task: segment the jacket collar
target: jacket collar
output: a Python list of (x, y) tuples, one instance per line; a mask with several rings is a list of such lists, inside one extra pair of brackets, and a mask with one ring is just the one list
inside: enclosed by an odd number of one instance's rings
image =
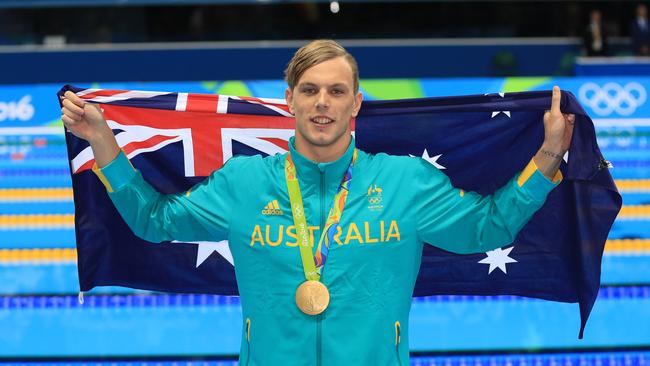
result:
[(352, 136), (350, 144), (343, 155), (334, 161), (325, 163), (318, 163), (310, 160), (298, 152), (295, 148), (295, 137), (291, 137), (289, 141), (289, 147), (290, 153), (297, 170), (298, 178), (301, 183), (319, 183), (323, 174), (327, 184), (334, 181), (339, 184), (351, 161), (355, 147), (355, 140)]

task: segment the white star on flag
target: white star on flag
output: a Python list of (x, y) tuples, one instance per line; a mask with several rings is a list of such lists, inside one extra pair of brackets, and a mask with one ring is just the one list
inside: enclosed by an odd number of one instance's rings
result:
[[(491, 117), (492, 118), (493, 118), (501, 113), (505, 114), (508, 118), (512, 118), (511, 117), (510, 111), (493, 111)], [(502, 98), (504, 98), (505, 94), (504, 92), (498, 92), (500, 93), (495, 93), (497, 94)], [(484, 95), (488, 95), (491, 93), (487, 93)]]
[[(446, 168), (436, 161), (443, 155), (441, 154), (434, 156), (429, 156), (427, 149), (425, 149), (421, 157), (428, 162), (436, 167), (436, 168), (441, 170)], [(409, 154), (410, 157), (416, 157), (413, 155)]]
[(493, 111), (491, 117), (492, 118), (493, 118), (501, 113), (504, 113), (507, 117), (511, 118), (511, 116), (510, 111)]
[(483, 95), (497, 94), (501, 97), (503, 98), (505, 95), (505, 93), (504, 92), (500, 92), (498, 93), (486, 93)]
[[(198, 245), (196, 264), (196, 269), (214, 252), (216, 252), (229, 262), (230, 264), (234, 266), (234, 261), (227, 240), (216, 242), (203, 241), (197, 242), (188, 242), (189, 244), (193, 244)], [(172, 243), (179, 243), (177, 240)]]
[(514, 263), (518, 261), (508, 256), (514, 247), (511, 247), (506, 249), (498, 248), (494, 250), (486, 252), (487, 257), (478, 262), (482, 264), (489, 264), (489, 268), (488, 273), (489, 274), (497, 268), (499, 268), (504, 274), (508, 274), (507, 273), (506, 263)]

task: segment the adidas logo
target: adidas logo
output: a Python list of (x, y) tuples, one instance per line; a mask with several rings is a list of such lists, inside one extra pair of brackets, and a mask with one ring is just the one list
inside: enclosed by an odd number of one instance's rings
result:
[(262, 211), (263, 216), (264, 215), (283, 215), (283, 211), (279, 208), (279, 205), (277, 200), (273, 200), (266, 205)]

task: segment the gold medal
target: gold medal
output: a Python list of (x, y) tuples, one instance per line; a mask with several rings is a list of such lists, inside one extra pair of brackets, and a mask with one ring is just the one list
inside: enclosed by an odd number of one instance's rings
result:
[(311, 280), (307, 280), (298, 287), (296, 291), (296, 303), (299, 309), (304, 313), (310, 315), (317, 315), (325, 311), (329, 304), (330, 298), (329, 292), (326, 286), (319, 281)]

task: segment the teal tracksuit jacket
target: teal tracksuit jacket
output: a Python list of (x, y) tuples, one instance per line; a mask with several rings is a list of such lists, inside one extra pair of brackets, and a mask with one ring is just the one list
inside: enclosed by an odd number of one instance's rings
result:
[[(162, 196), (147, 183), (122, 153), (106, 167), (94, 170), (106, 186), (116, 207), (135, 234), (149, 241), (218, 241), (227, 239), (233, 256), (243, 312), (240, 365), (315, 365), (330, 366), (353, 365), (409, 365), (408, 321), (412, 295), (425, 242), (456, 253), (485, 252), (511, 243), (520, 229), (543, 204), (548, 193), (556, 184), (539, 172), (532, 160), (524, 170), (490, 197), (454, 188), (446, 176), (424, 159), (382, 154), (373, 155), (359, 151), (342, 220), (322, 273), (321, 281), (329, 288), (331, 299), (328, 309), (319, 316), (304, 315), (295, 305), (295, 290), (305, 279), (294, 227), (284, 173), (285, 155), (241, 157), (233, 158), (204, 181), (186, 192)], [(354, 140), (341, 158), (331, 163), (314, 163), (295, 151), (292, 138), (290, 148), (297, 171), (306, 214), (313, 240), (317, 242), (339, 184), (353, 154)]]

